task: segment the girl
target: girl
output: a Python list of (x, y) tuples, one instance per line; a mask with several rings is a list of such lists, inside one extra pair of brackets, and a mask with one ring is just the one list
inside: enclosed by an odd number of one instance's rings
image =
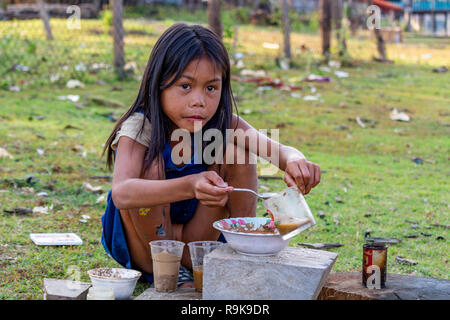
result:
[[(282, 145), (262, 134), (232, 112), (235, 104), (230, 83), (230, 64), (227, 52), (220, 40), (212, 31), (198, 25), (175, 24), (164, 32), (154, 46), (145, 71), (137, 98), (128, 111), (121, 117), (108, 139), (103, 152), (107, 151), (107, 167), (114, 165), (112, 188), (108, 195), (106, 212), (102, 217), (102, 243), (106, 251), (121, 265), (142, 271), (144, 279), (152, 283), (152, 264), (149, 242), (158, 239), (170, 239), (188, 242), (200, 240), (225, 240), (219, 232), (211, 226), (213, 222), (224, 218), (256, 216), (256, 198), (246, 193), (232, 192), (234, 186), (257, 190), (257, 174), (255, 161), (251, 162), (250, 142), (233, 139), (222, 144), (224, 160), (209, 164), (190, 161), (175, 165), (171, 150), (179, 143), (170, 138), (176, 129), (187, 130), (192, 136), (199, 130), (218, 129), (225, 138), (227, 129), (242, 129), (257, 140), (257, 145), (267, 145), (268, 153), (262, 156), (269, 160), (272, 152), (279, 150), (279, 168), (285, 172), (284, 181), (289, 186), (297, 185), (305, 195), (320, 182), (320, 167), (306, 160), (303, 154), (294, 148)], [(181, 262), (179, 282), (193, 281), (186, 269), (192, 269), (188, 250), (186, 245)], [(200, 146), (191, 143), (192, 152), (210, 145), (204, 141)], [(245, 158), (245, 164), (237, 164), (240, 155)], [(230, 161), (225, 155), (230, 152), (233, 156)], [(257, 147), (254, 154), (261, 155)]]

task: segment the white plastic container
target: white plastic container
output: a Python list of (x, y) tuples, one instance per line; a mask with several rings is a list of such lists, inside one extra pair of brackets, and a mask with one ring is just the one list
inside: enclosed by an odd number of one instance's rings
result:
[(137, 281), (141, 277), (141, 272), (135, 270), (122, 268), (100, 268), (96, 269), (92, 269), (88, 271), (91, 282), (94, 287), (99, 286), (104, 287), (108, 287), (112, 288), (114, 292), (114, 296), (116, 300), (125, 300), (130, 298), (134, 291)]
[(114, 290), (110, 287), (96, 286), (92, 286), (89, 290), (87, 296), (87, 300), (115, 300), (114, 294)]

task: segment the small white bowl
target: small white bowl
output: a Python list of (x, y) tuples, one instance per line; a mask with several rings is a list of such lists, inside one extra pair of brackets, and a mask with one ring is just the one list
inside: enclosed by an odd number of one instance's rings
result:
[(93, 287), (97, 286), (110, 287), (113, 289), (115, 299), (120, 300), (126, 300), (130, 298), (134, 291), (137, 281), (141, 277), (141, 272), (135, 270), (122, 268), (99, 268), (95, 269), (92, 269), (87, 272), (91, 280)]
[[(241, 218), (223, 219), (213, 223), (214, 228), (222, 232), (227, 242), (233, 249), (242, 254), (253, 256), (273, 256), (288, 246), (290, 239), (286, 240), (283, 240), (278, 232), (274, 234), (265, 234), (249, 233), (233, 231), (233, 221), (243, 220), (246, 223), (253, 223), (255, 228), (267, 223), (271, 219), (258, 217), (243, 217)], [(223, 226), (229, 224), (229, 229)], [(222, 223), (226, 221), (226, 224)]]

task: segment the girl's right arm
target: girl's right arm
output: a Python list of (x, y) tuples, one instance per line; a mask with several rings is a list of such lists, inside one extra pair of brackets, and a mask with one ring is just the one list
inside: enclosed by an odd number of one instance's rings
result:
[(207, 171), (179, 178), (163, 180), (152, 180), (140, 179), (140, 175), (143, 167), (145, 153), (147, 148), (143, 145), (126, 136), (122, 136), (119, 140), (114, 168), (112, 187), (112, 198), (115, 205), (118, 209), (145, 208), (187, 199), (195, 197), (203, 204), (211, 206), (224, 206), (228, 198), (228, 194), (232, 189), (232, 187), (224, 188), (214, 188), (214, 185), (223, 186), (226, 184), (215, 171)]

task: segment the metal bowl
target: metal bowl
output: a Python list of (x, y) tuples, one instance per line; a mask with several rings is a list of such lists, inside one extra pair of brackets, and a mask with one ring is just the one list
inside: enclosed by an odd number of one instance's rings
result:
[(242, 217), (240, 218), (222, 219), (213, 223), (214, 228), (222, 232), (227, 242), (233, 249), (242, 254), (253, 256), (271, 256), (276, 254), (288, 246), (290, 239), (286, 240), (283, 240), (278, 232), (274, 234), (265, 234), (238, 232), (232, 229), (240, 224), (238, 222), (250, 223), (254, 224), (255, 229), (271, 220), (272, 219), (257, 217)]

